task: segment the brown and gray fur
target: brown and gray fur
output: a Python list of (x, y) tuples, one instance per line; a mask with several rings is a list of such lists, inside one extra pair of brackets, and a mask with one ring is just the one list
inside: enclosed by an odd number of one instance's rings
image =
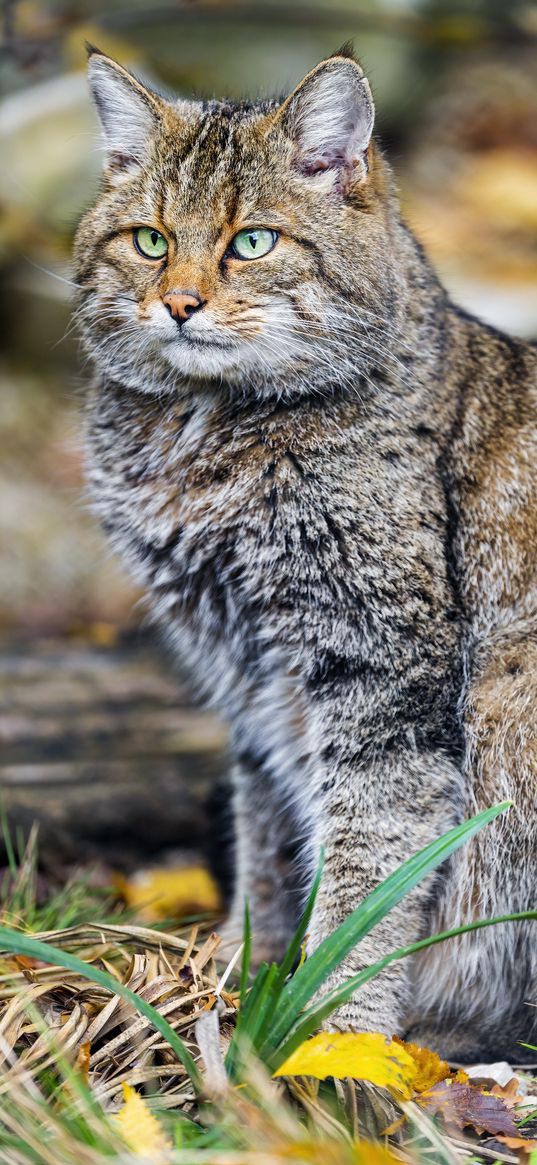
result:
[[(241, 931), (244, 899), (250, 899), (258, 958), (280, 955), (323, 847), (326, 867), (308, 941), (313, 948), (403, 859), (473, 812), (509, 796), (516, 807), (402, 903), (339, 968), (334, 983), (394, 948), (445, 926), (536, 905), (537, 681), (537, 350), (478, 322), (454, 307), (400, 216), (390, 168), (371, 137), (374, 105), (360, 65), (344, 50), (319, 65), (284, 102), (247, 103), (171, 101), (158, 96), (97, 51), (90, 57), (90, 77), (107, 147), (102, 191), (80, 226), (76, 246), (78, 316), (85, 346), (97, 370), (89, 401), (88, 468), (96, 507), (112, 540), (149, 592), (153, 610), (208, 701), (229, 720), (235, 756), (236, 887), (226, 934), (229, 941)], [(336, 1025), (411, 1034), (457, 1057), (520, 1055), (515, 1041), (536, 1036), (537, 958), (535, 931), (522, 924), (489, 930), (393, 966), (337, 1014)], [(279, 231), (274, 250), (252, 262), (229, 257), (229, 240), (245, 225)], [(162, 231), (170, 247), (164, 261), (144, 260), (133, 249), (132, 230), (145, 224)], [(196, 291), (204, 305), (179, 329), (162, 301), (167, 292)]]

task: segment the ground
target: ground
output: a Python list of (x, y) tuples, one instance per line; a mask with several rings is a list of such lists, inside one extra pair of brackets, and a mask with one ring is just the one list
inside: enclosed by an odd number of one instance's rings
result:
[[(537, 1081), (506, 1066), (483, 1066), (466, 1078), (428, 1053), (390, 1045), (379, 1035), (353, 1037), (342, 1061), (340, 1048), (304, 1044), (318, 1025), (304, 1019), (328, 966), (299, 993), (309, 961), (288, 978), (301, 950), (301, 935), (281, 972), (262, 970), (249, 986), (247, 962), (248, 934), (232, 965), (221, 965), (211, 918), (189, 926), (176, 915), (218, 908), (218, 894), (207, 868), (216, 849), (213, 785), (226, 771), (225, 732), (214, 718), (194, 708), (185, 688), (150, 642), (137, 636), (120, 643), (102, 627), (75, 638), (12, 643), (0, 655), (4, 865), (1, 878), (0, 979), (0, 1057), (6, 1086), (0, 1085), (0, 1149), (5, 1165), (99, 1165), (109, 1160), (167, 1165), (279, 1165), (288, 1160), (384, 1165), (401, 1161), (529, 1163), (537, 1161)], [(286, 1054), (301, 1023), (304, 1029), (295, 1055), (310, 1057), (296, 1062)], [(217, 817), (225, 850), (225, 816)], [(290, 1007), (289, 984), (299, 999)], [(285, 1074), (271, 1080), (275, 1067)]]

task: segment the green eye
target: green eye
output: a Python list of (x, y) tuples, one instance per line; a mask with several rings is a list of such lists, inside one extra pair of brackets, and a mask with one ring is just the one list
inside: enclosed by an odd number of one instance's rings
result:
[(247, 260), (255, 259), (264, 256), (272, 250), (277, 240), (278, 236), (276, 232), (268, 228), (248, 228), (240, 231), (235, 235), (230, 244), (230, 253), (236, 258)]
[(162, 234), (154, 228), (148, 227), (142, 227), (137, 229), (133, 233), (133, 239), (135, 248), (143, 257), (156, 260), (162, 258), (167, 254), (168, 248), (168, 243)]

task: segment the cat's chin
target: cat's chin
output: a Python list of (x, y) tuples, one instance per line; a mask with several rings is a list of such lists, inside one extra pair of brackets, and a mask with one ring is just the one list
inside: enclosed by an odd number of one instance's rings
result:
[(197, 341), (193, 342), (168, 345), (164, 354), (167, 364), (185, 378), (203, 381), (224, 380), (231, 383), (236, 380), (247, 370), (235, 344), (214, 343)]

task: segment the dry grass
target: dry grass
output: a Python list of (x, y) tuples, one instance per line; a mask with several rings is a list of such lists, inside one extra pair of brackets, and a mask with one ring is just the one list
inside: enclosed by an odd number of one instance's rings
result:
[[(223, 1063), (239, 1007), (235, 960), (224, 970), (217, 962), (218, 938), (195, 927), (176, 934), (137, 925), (128, 918), (114, 916), (114, 906), (81, 880), (37, 905), (35, 891), (36, 852), (34, 839), (17, 860), (12, 854), (10, 875), (2, 888), (2, 922), (81, 959), (87, 967), (110, 973), (119, 991), (90, 982), (83, 973), (25, 956), (4, 954), (0, 961), (0, 1161), (2, 1165), (193, 1165), (398, 1165), (470, 1165), (474, 1162), (537, 1165), (537, 1154), (491, 1143), (485, 1138), (441, 1129), (414, 1103), (400, 1105), (372, 1086), (351, 1081), (273, 1080), (258, 1060), (245, 1056), (240, 1077), (230, 1078)], [(129, 1143), (115, 1117), (123, 1105), (125, 1084), (142, 1096), (148, 1113), (154, 1113), (167, 1149), (142, 1153), (135, 1139)], [(121, 997), (120, 988), (128, 987), (163, 1016), (188, 1049), (202, 1073), (203, 1092), (196, 1094), (190, 1077), (171, 1047), (133, 1002)], [(99, 924), (86, 920), (105, 907), (109, 919)], [(42, 919), (54, 929), (38, 927)]]
[[(186, 1071), (176, 1061), (167, 1045), (145, 1017), (137, 1014), (128, 1002), (62, 967), (36, 965), (26, 958), (4, 959), (0, 972), (0, 1070), (8, 1080), (28, 1069), (37, 1075), (51, 1063), (50, 1038), (69, 1062), (81, 1064), (92, 1091), (108, 1109), (120, 1106), (123, 1084), (150, 1086), (158, 1091), (160, 1106), (190, 1108), (195, 1098)], [(224, 989), (213, 958), (219, 941), (211, 934), (198, 947), (196, 927), (186, 939), (135, 925), (105, 925), (83, 926), (46, 932), (32, 936), (77, 953), (87, 964), (98, 964), (160, 1011), (196, 1054), (195, 1025), (198, 1018), (219, 1002), (224, 1039), (237, 1004), (237, 996)], [(46, 1022), (46, 1030), (40, 1031), (29, 1017), (29, 1008), (39, 1009)]]
[[(196, 1098), (187, 1073), (160, 1036), (130, 1003), (88, 982), (83, 976), (21, 957), (4, 958), (0, 966), (0, 1126), (0, 1160), (7, 1165), (103, 1165), (108, 1159), (126, 1164), (142, 1159), (126, 1149), (112, 1116), (122, 1107), (125, 1083), (144, 1093), (149, 1108), (156, 1111), (170, 1139), (166, 1165), (283, 1165), (291, 1160), (316, 1165), (390, 1165), (395, 1160), (381, 1145), (371, 1146), (365, 1139), (396, 1115), (392, 1102), (363, 1090), (363, 1117), (358, 1116), (355, 1086), (339, 1084), (338, 1116), (320, 1100), (318, 1082), (272, 1082), (259, 1063), (251, 1063), (247, 1088), (232, 1088), (219, 1077), (219, 1065), (232, 1031), (239, 994), (226, 986), (228, 973), (215, 965), (218, 940), (213, 933), (198, 940), (197, 927), (183, 937), (133, 925), (83, 925), (32, 936), (73, 951), (87, 963), (101, 966), (159, 1009), (186, 1044), (204, 1072), (204, 1097)], [(402, 1151), (397, 1160), (412, 1161), (414, 1156)]]
[[(345, 1080), (326, 1087), (313, 1080), (272, 1081), (258, 1062), (250, 1063), (247, 1086), (232, 1087), (222, 1078), (223, 1055), (233, 1030), (239, 996), (216, 963), (218, 940), (214, 934), (198, 939), (197, 927), (181, 937), (132, 924), (86, 924), (33, 936), (77, 953), (86, 963), (100, 966), (156, 1007), (185, 1042), (203, 1071), (205, 1084), (203, 1099), (195, 1096), (189, 1077), (164, 1040), (129, 1002), (60, 967), (40, 965), (26, 958), (5, 957), (0, 965), (0, 1126), (0, 1160), (6, 1165), (105, 1165), (108, 1160), (125, 1165), (146, 1160), (127, 1150), (112, 1115), (122, 1107), (125, 1083), (140, 1091), (166, 1131), (170, 1148), (162, 1165), (286, 1165), (291, 1161), (313, 1165), (391, 1165), (420, 1162), (432, 1165), (461, 1165), (475, 1161), (528, 1162), (528, 1156), (479, 1146), (477, 1137), (451, 1137), (440, 1131), (414, 1103), (402, 1106), (372, 1087)], [(400, 1122), (389, 1151), (381, 1131)]]

